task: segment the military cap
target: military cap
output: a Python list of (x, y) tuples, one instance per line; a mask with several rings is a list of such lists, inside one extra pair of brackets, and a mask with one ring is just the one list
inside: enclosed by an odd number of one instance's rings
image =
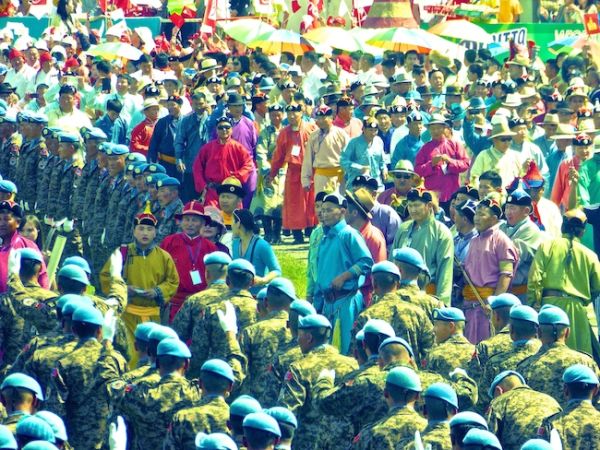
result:
[(430, 191), (422, 188), (411, 188), (408, 192), (406, 197), (408, 201), (419, 201), (427, 203), (433, 201), (433, 197)]
[(55, 436), (49, 424), (44, 420), (38, 417), (32, 416), (25, 416), (17, 422), (16, 431), (16, 437), (25, 436), (34, 440), (41, 440), (53, 443), (55, 442)]
[(243, 428), (250, 428), (270, 433), (278, 437), (281, 437), (281, 433), (279, 425), (275, 419), (271, 416), (266, 413), (261, 411), (262, 412), (254, 412), (249, 414), (244, 418), (243, 423)]
[(489, 397), (494, 398), (494, 391), (497, 386), (506, 378), (510, 376), (517, 376), (524, 385), (526, 382), (522, 375), (515, 371), (511, 370), (505, 370), (497, 375), (492, 382), (488, 390)]
[(32, 260), (42, 264), (43, 260), (42, 255), (37, 251), (31, 248), (23, 248), (19, 250), (19, 251), (21, 259), (22, 259)]
[(139, 175), (143, 175), (145, 171), (149, 164), (148, 164), (141, 162), (131, 162), (129, 165), (133, 167), (133, 171), (136, 176)]
[(85, 127), (81, 129), (81, 134), (85, 141), (92, 139), (95, 140), (104, 140), (108, 139), (107, 135), (105, 133), (102, 129), (95, 127), (89, 129)]
[(58, 139), (60, 143), (63, 143), (78, 144), (80, 141), (78, 136), (74, 134), (63, 132), (59, 134)]
[(476, 212), (477, 202), (470, 199), (465, 200), (465, 201), (455, 205), (456, 212), (465, 217), (469, 222), (473, 223), (474, 219), (474, 216)]
[(473, 445), (485, 447), (486, 449), (490, 448), (492, 449), (503, 450), (497, 437), (492, 433), (486, 430), (476, 429), (478, 428), (474, 428), (469, 430), (463, 439), (463, 446), (469, 445)]
[(588, 367), (581, 364), (574, 364), (565, 370), (562, 377), (562, 381), (566, 384), (575, 383), (583, 383), (595, 385), (599, 384), (598, 378), (592, 369)]
[(173, 177), (167, 177), (167, 178), (160, 180), (156, 183), (158, 188), (171, 186), (172, 187), (179, 187), (181, 183), (180, 182), (179, 180)]
[(395, 367), (389, 371), (387, 375), (385, 380), (387, 384), (391, 384), (404, 389), (417, 392), (421, 392), (422, 388), (420, 379), (416, 372), (412, 369), (407, 367)]
[(3, 449), (17, 450), (18, 446), (14, 436), (10, 429), (4, 425), (0, 425), (0, 448)]
[(316, 314), (316, 310), (312, 304), (305, 300), (298, 299), (293, 301), (290, 305), (290, 311), (294, 311), (301, 317)]
[(397, 337), (390, 337), (384, 340), (380, 345), (378, 351), (379, 353), (386, 346), (392, 344), (399, 344), (403, 346), (407, 350), (411, 357), (412, 358), (414, 358), (414, 353), (412, 348), (410, 344), (404, 339), (400, 337), (396, 336)]
[(0, 123), (8, 123), (15, 124), (17, 123), (16, 116), (14, 113), (10, 112), (8, 113), (7, 113), (1, 117), (0, 118)]
[(228, 270), (236, 270), (248, 272), (255, 276), (256, 274), (255, 268), (252, 263), (247, 260), (240, 258), (231, 261), (228, 266)]
[(356, 187), (364, 187), (368, 188), (372, 190), (377, 190), (379, 186), (378, 182), (375, 178), (368, 176), (362, 175), (358, 175), (353, 181), (353, 186)]
[(7, 376), (4, 380), (0, 386), (0, 391), (9, 388), (19, 388), (26, 389), (32, 392), (36, 396), (38, 400), (43, 401), (44, 397), (42, 390), (38, 382), (33, 378), (23, 373), (14, 373)]
[(178, 339), (178, 335), (172, 328), (162, 325), (156, 324), (148, 334), (148, 340), (154, 340), (159, 342), (165, 339), (173, 338), (174, 339)]
[(196, 435), (195, 442), (195, 446), (197, 450), (238, 450), (238, 448), (234, 441), (227, 434), (221, 433), (212, 433), (208, 435), (201, 432)]
[(126, 145), (118, 144), (114, 144), (114, 145), (105, 150), (106, 155), (109, 156), (121, 156), (129, 154), (129, 149)]
[(325, 316), (318, 314), (311, 314), (300, 318), (299, 317), (298, 326), (299, 329), (320, 328), (327, 328), (331, 329), (332, 327), (331, 323)]
[(441, 382), (430, 384), (423, 394), (423, 397), (429, 397), (438, 399), (442, 400), (446, 402), (458, 410), (458, 398), (455, 390), (448, 384)]
[(229, 265), (232, 260), (230, 256), (226, 253), (221, 251), (215, 251), (204, 256), (203, 261), (205, 265), (217, 264), (224, 265)]
[(83, 257), (77, 256), (70, 256), (72, 257), (67, 257), (64, 261), (62, 267), (64, 267), (70, 265), (74, 265), (84, 270), (88, 275), (88, 276), (91, 275), (91, 269), (89, 263)]
[(83, 296), (76, 294), (64, 294), (59, 297), (58, 298), (56, 304), (57, 308), (62, 311), (63, 307), (70, 301), (72, 300), (76, 301), (80, 300)]
[(421, 254), (416, 250), (412, 248), (408, 247), (404, 247), (397, 249), (393, 249), (392, 256), (395, 261), (408, 264), (418, 268), (422, 271), (429, 272), (429, 270)]
[(21, 111), (16, 114), (16, 117), (17, 123), (24, 123), (22, 122), (28, 123), (31, 112), (27, 110), (23, 111)]
[(279, 423), (283, 423), (288, 424), (296, 428), (298, 427), (297, 417), (288, 409), (280, 406), (276, 406), (263, 410), (272, 417)]
[(28, 118), (28, 122), (34, 124), (39, 124), (43, 125), (48, 123), (48, 118), (45, 114), (40, 112), (35, 112), (37, 113), (31, 113)]
[(296, 292), (295, 288), (293, 284), (289, 279), (281, 277), (277, 277), (272, 280), (268, 285), (267, 292), (274, 288), (278, 290), (287, 296), (293, 301), (297, 299)]
[(86, 305), (79, 305), (73, 313), (72, 320), (78, 322), (84, 322), (100, 326), (103, 324), (104, 320), (102, 314), (99, 310), (92, 306)]
[(232, 402), (230, 406), (230, 415), (244, 417), (251, 413), (262, 411), (262, 408), (259, 402), (254, 398), (248, 395), (240, 395), (237, 399)]
[(70, 299), (64, 303), (62, 307), (61, 312), (63, 316), (72, 316), (75, 310), (81, 306), (85, 306), (94, 307), (93, 301), (87, 297), (78, 295)]
[(390, 274), (395, 275), (399, 278), (401, 277), (399, 269), (396, 265), (389, 261), (382, 261), (377, 263), (372, 266), (371, 272), (372, 274), (379, 273), (386, 273)]
[(431, 117), (427, 124), (427, 126), (429, 126), (437, 124), (447, 126), (449, 126), (444, 115), (438, 113), (434, 113)]
[(264, 302), (265, 298), (266, 300), (268, 288), (267, 287), (263, 287), (256, 295), (256, 300), (259, 302)]
[(98, 147), (98, 151), (103, 153), (106, 154), (108, 150), (113, 148), (115, 145), (114, 143), (105, 141), (105, 142), (100, 143)]
[(521, 446), (520, 450), (552, 450), (554, 449), (553, 445), (549, 442), (545, 440), (541, 439), (530, 439)]
[(135, 339), (145, 342), (149, 342), (149, 336), (151, 332), (157, 324), (153, 322), (144, 322), (137, 325), (134, 334)]
[(496, 296), (491, 296), (487, 299), (490, 306), (492, 310), (504, 307), (511, 307), (517, 305), (521, 305), (521, 301), (518, 297), (511, 293), (503, 293)]
[(241, 198), (245, 196), (245, 191), (241, 184), (240, 180), (233, 176), (225, 179), (217, 188), (217, 194), (227, 193), (231, 193)]
[(521, 188), (517, 188), (507, 197), (506, 204), (511, 204), (519, 206), (527, 206), (531, 207), (532, 204), (532, 200), (529, 194)]
[(553, 305), (548, 304), (541, 307), (538, 316), (538, 321), (540, 325), (559, 325), (570, 326), (570, 321), (568, 316), (565, 311), (558, 307)]
[(364, 341), (365, 334), (363, 329), (362, 329), (358, 331), (355, 336), (356, 341), (360, 342)]
[(390, 324), (384, 320), (380, 319), (369, 319), (366, 323), (363, 328), (364, 333), (379, 334), (384, 335), (388, 337), (395, 337), (396, 335), (394, 330)]
[(57, 415), (52, 412), (43, 410), (45, 411), (38, 411), (34, 416), (40, 418), (48, 423), (52, 429), (54, 433), (56, 439), (63, 441), (67, 441), (68, 437), (65, 424), (63, 420)]
[(131, 152), (127, 155), (126, 160), (128, 162), (132, 162), (145, 163), (148, 161), (147, 160), (146, 156), (140, 153), (136, 152)]
[(25, 450), (58, 450), (58, 447), (57, 447), (53, 444), (51, 442), (39, 440), (34, 440), (36, 441), (32, 441), (25, 445), (22, 449)]
[(161, 180), (168, 177), (166, 174), (160, 173), (154, 173), (156, 174), (148, 175), (146, 178), (146, 184), (149, 185), (155, 185)]
[(511, 308), (509, 316), (513, 320), (521, 320), (535, 323), (537, 325), (539, 324), (538, 319), (538, 315), (536, 311), (532, 308), (526, 305), (516, 305)]
[(373, 95), (366, 95), (362, 97), (362, 102), (360, 106), (360, 107), (369, 106), (380, 106), (380, 103), (377, 98)]
[(466, 321), (463, 311), (461, 309), (453, 307), (448, 307), (446, 308), (435, 308), (433, 311), (433, 320), (444, 321)]
[(485, 419), (480, 415), (474, 412), (466, 411), (457, 413), (450, 421), (449, 424), (451, 428), (457, 426), (463, 426), (467, 425), (484, 427), (487, 431), (488, 425)]
[(88, 277), (84, 270), (81, 267), (71, 264), (65, 265), (58, 271), (58, 277), (63, 277), (86, 285), (90, 285)]
[(592, 139), (589, 135), (584, 133), (581, 133), (572, 138), (572, 145), (575, 146), (588, 146), (592, 145), (593, 140)]
[(336, 192), (327, 195), (323, 200), (323, 202), (327, 202), (332, 203), (339, 207), (343, 208), (347, 208), (347, 201), (345, 197), (344, 197), (340, 194)]
[(161, 340), (158, 345), (157, 350), (157, 356), (174, 356), (180, 358), (191, 358), (191, 353), (189, 349), (185, 343), (181, 341), (177, 338), (167, 338)]
[(205, 362), (201, 367), (201, 371), (210, 372), (219, 376), (225, 378), (233, 383), (235, 382), (235, 379), (233, 371), (230, 365), (226, 362), (220, 359), (210, 359)]
[(389, 115), (389, 111), (385, 108), (379, 108), (375, 113), (375, 117), (377, 117), (381, 115)]
[(144, 172), (152, 174), (166, 174), (166, 168), (160, 164), (156, 163), (150, 163), (145, 167)]

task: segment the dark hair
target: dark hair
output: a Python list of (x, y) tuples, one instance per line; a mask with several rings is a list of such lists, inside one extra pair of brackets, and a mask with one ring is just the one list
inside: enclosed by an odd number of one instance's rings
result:
[(234, 221), (238, 223), (246, 230), (251, 231), (255, 234), (257, 234), (260, 232), (260, 228), (258, 226), (255, 221), (254, 216), (248, 209), (240, 209), (233, 212)]
[(377, 285), (381, 287), (386, 290), (390, 289), (398, 282), (398, 278), (394, 274), (379, 272), (372, 274), (372, 276)]
[(441, 73), (445, 76), (445, 75), (444, 71), (439, 68), (435, 68), (428, 72), (428, 78), (431, 78), (436, 72), (440, 72)]
[(474, 63), (469, 66), (469, 72), (473, 73), (477, 75), (478, 79), (481, 79), (483, 76), (483, 68), (480, 64), (476, 63)]
[(100, 327), (99, 325), (88, 323), (87, 322), (73, 321), (72, 324), (72, 329), (75, 335), (80, 339), (87, 339), (96, 336), (97, 331)]
[(20, 224), (20, 231), (24, 227), (27, 222), (30, 222), (34, 225), (38, 232), (38, 236), (35, 242), (38, 246), (38, 248), (43, 248), (43, 236), (42, 232), (41, 223), (38, 217), (32, 214), (26, 215)]
[(157, 367), (162, 368), (166, 372), (172, 372), (181, 368), (185, 364), (186, 358), (180, 358), (176, 356), (168, 355), (162, 355), (157, 357)]
[(111, 67), (109, 63), (103, 60), (96, 62), (96, 67), (99, 72), (102, 72), (107, 74), (111, 73)]
[(378, 333), (372, 333), (368, 332), (364, 334), (364, 343), (366, 347), (372, 354), (377, 354), (379, 347), (383, 341), (389, 337), (385, 335)]
[(585, 383), (576, 382), (578, 383), (571, 383), (565, 384), (572, 398), (589, 398), (591, 395), (596, 385)]
[(21, 259), (21, 265), (19, 273), (20, 277), (28, 280), (38, 275), (41, 268), (41, 263), (37, 261), (29, 259)]
[(279, 422), (278, 420), (278, 424), (280, 428), (281, 434), (281, 439), (284, 440), (290, 440), (294, 438), (296, 428), (293, 425), (286, 422)]
[(226, 279), (228, 283), (232, 288), (237, 289), (245, 289), (249, 288), (252, 283), (254, 276), (249, 272), (241, 270), (233, 269), (235, 270), (228, 270)]
[(486, 171), (482, 173), (479, 177), (479, 181), (484, 180), (490, 181), (490, 182), (494, 188), (498, 188), (502, 187), (502, 178), (497, 172), (489, 170), (491, 171)]
[(418, 396), (418, 392), (409, 390), (395, 385), (390, 383), (386, 383), (385, 389), (389, 394), (392, 399), (396, 402), (400, 401), (405, 402), (408, 400), (413, 399)]
[(517, 340), (528, 339), (537, 336), (537, 332), (538, 326), (534, 323), (529, 321), (516, 319), (510, 319), (511, 334), (514, 334)]
[(59, 290), (62, 294), (80, 294), (85, 291), (86, 285), (82, 283), (62, 276), (58, 276), (58, 280), (57, 283)]
[(292, 61), (292, 64), (296, 63), (295, 62), (295, 56), (290, 52), (282, 52), (281, 55), (281, 59), (283, 63), (285, 61), (283, 60)]
[(209, 394), (221, 394), (227, 391), (231, 387), (232, 383), (231, 381), (227, 379), (212, 372), (205, 371), (201, 371), (200, 377), (202, 381), (203, 387), (207, 392)]
[(368, 61), (369, 65), (374, 65), (375, 63), (375, 58), (372, 54), (368, 53), (363, 53), (361, 57), (361, 59), (365, 59)]
[(254, 448), (266, 448), (270, 445), (274, 443), (277, 438), (277, 436), (267, 431), (256, 429), (254, 428), (244, 427), (244, 436), (247, 441), (249, 447)]
[(316, 64), (317, 63), (319, 58), (317, 54), (315, 52), (311, 51), (307, 52), (303, 55), (303, 58), (305, 58), (310, 61)]
[(112, 111), (118, 114), (120, 114), (123, 108), (123, 105), (121, 101), (117, 99), (109, 99), (108, 101), (107, 99), (106, 107), (107, 111)]
[(475, 62), (477, 57), (477, 51), (473, 49), (469, 49), (465, 51), (464, 58), (465, 61), (471, 64)]

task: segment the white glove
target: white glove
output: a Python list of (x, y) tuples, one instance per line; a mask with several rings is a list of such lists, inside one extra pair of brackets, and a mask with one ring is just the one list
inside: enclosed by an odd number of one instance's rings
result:
[(106, 231), (104, 228), (100, 239), (100, 243), (103, 244), (105, 243)]
[(236, 313), (234, 307), (230, 301), (225, 301), (225, 311), (217, 310), (217, 314), (219, 321), (221, 327), (224, 332), (232, 332), (236, 335), (238, 331)]
[(54, 225), (54, 221), (53, 218), (46, 216), (44, 216), (44, 223), (47, 225), (52, 227)]
[(21, 252), (18, 250), (12, 249), (9, 254), (8, 259), (8, 274), (10, 275), (14, 274), (18, 275), (20, 271), (21, 263)]
[(122, 276), (123, 262), (123, 256), (119, 247), (111, 255), (109, 261), (110, 261), (109, 266), (109, 272), (112, 278), (119, 278)]
[(451, 379), (456, 375), (461, 375), (465, 377), (468, 377), (468, 375), (466, 371), (464, 369), (460, 368), (455, 368), (451, 373), (450, 371), (449, 376)]
[(323, 369), (319, 374), (318, 376), (318, 380), (323, 379), (329, 379), (333, 385), (333, 382), (334, 384), (336, 374), (334, 369), (328, 370), (330, 369)]
[(103, 340), (108, 340), (112, 342), (114, 338), (116, 330), (117, 320), (115, 316), (114, 310), (110, 309), (106, 312), (103, 323), (102, 328), (102, 334)]
[(69, 220), (65, 218), (62, 226), (62, 230), (66, 233), (69, 233), (73, 231), (74, 226), (74, 222), (73, 220)]
[(127, 444), (127, 433), (126, 426), (124, 420), (121, 416), (117, 416), (117, 424), (113, 423), (110, 424), (109, 435), (109, 446), (110, 450), (126, 450)]
[(90, 247), (92, 246), (92, 240), (91, 236), (88, 236), (87, 242)]

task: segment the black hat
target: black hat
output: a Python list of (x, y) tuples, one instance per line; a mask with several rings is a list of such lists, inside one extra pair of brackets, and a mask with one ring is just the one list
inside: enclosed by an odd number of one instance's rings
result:
[(589, 135), (584, 133), (580, 133), (573, 138), (572, 143), (573, 146), (587, 146), (592, 145), (592, 139)]
[(432, 193), (422, 188), (413, 188), (408, 192), (406, 197), (407, 201), (421, 201), (427, 203), (433, 201)]
[(240, 94), (236, 93), (230, 93), (228, 94), (227, 105), (230, 106), (241, 106), (245, 104), (246, 103), (244, 99)]
[(13, 215), (19, 218), (22, 218), (22, 210), (20, 206), (16, 202), (8, 200), (5, 200), (0, 202), (0, 211), (9, 211), (13, 213)]
[(347, 208), (347, 202), (346, 198), (345, 198), (338, 193), (334, 192), (329, 194), (324, 197), (323, 202), (329, 202), (334, 204), (339, 207), (343, 208)]
[(502, 209), (500, 205), (497, 200), (490, 198), (486, 198), (480, 202), (478, 206), (484, 206), (490, 208), (499, 219), (502, 215)]
[(0, 94), (11, 94), (15, 92), (16, 88), (11, 86), (9, 83), (5, 82), (4, 82), (0, 84)]
[(532, 200), (528, 193), (519, 187), (511, 192), (511, 194), (507, 197), (506, 204), (511, 204), (519, 206), (527, 206), (532, 207)]
[(298, 103), (290, 103), (285, 107), (285, 111), (288, 112), (298, 112), (302, 111), (302, 105), (301, 105)]
[(68, 94), (75, 94), (77, 91), (76, 87), (70, 84), (65, 84), (61, 86), (59, 91), (59, 95)]
[(241, 183), (237, 178), (233, 177), (228, 177), (215, 189), (219, 195), (223, 193), (229, 193), (234, 194), (242, 199), (245, 195), (245, 191)]
[(512, 128), (522, 125), (526, 125), (526, 121), (523, 119), (519, 117), (512, 117), (509, 121), (509, 127)]
[(168, 103), (169, 102), (174, 102), (180, 105), (184, 104), (183, 103), (183, 98), (177, 95), (172, 95), (167, 98)]
[(479, 200), (479, 193), (477, 189), (470, 185), (462, 185), (464, 186), (460, 186), (456, 193), (457, 194), (461, 193), (468, 196), (475, 200)]
[(456, 212), (465, 217), (469, 222), (473, 223), (474, 216), (476, 211), (477, 203), (475, 201), (468, 199), (456, 205), (455, 208)]
[(363, 175), (358, 175), (354, 180), (352, 184), (355, 188), (360, 187), (365, 187), (372, 190), (377, 190), (379, 186), (378, 182), (375, 178)]

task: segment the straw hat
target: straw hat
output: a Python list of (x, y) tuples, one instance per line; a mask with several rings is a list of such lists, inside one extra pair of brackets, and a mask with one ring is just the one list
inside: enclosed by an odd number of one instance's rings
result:
[(494, 138), (508, 136), (512, 137), (517, 133), (511, 132), (507, 121), (502, 120), (493, 124), (491, 135), (492, 140)]

